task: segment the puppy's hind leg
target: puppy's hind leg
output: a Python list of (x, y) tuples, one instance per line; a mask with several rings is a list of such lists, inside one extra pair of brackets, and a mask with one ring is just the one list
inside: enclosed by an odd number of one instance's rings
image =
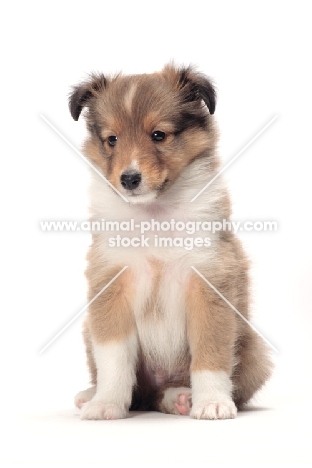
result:
[(74, 401), (76, 406), (80, 409), (82, 408), (83, 404), (91, 400), (94, 396), (96, 392), (96, 386), (92, 386), (85, 390), (79, 392), (75, 397)]
[(75, 397), (74, 402), (76, 406), (80, 409), (82, 408), (83, 404), (91, 400), (94, 396), (96, 392), (96, 379), (97, 375), (96, 366), (94, 359), (92, 350), (92, 346), (88, 322), (86, 317), (83, 327), (83, 337), (86, 349), (87, 361), (91, 379), (92, 386), (91, 387), (79, 392)]
[(153, 410), (168, 414), (183, 415), (189, 415), (191, 410), (192, 404), (192, 391), (190, 387), (190, 379), (188, 374), (185, 378), (178, 381), (173, 381), (168, 383), (157, 390), (153, 396), (152, 407)]
[(172, 414), (189, 415), (191, 410), (192, 405), (191, 394), (192, 396), (191, 389), (187, 387), (168, 387), (163, 393), (163, 397), (159, 404), (159, 408), (161, 412)]

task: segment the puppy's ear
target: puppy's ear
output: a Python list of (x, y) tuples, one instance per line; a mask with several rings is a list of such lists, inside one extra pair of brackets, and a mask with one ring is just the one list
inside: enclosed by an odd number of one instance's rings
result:
[(100, 92), (105, 89), (107, 85), (107, 81), (103, 74), (96, 75), (92, 74), (89, 81), (84, 82), (79, 85), (75, 86), (70, 94), (69, 99), (69, 106), (70, 112), (74, 120), (78, 121), (80, 115), (83, 108), (89, 106), (91, 100)]
[(191, 66), (187, 67), (177, 68), (172, 65), (167, 65), (163, 71), (173, 83), (177, 89), (182, 90), (184, 101), (194, 101), (203, 100), (209, 109), (210, 114), (214, 114), (216, 105), (216, 91), (210, 79), (201, 73), (195, 71)]

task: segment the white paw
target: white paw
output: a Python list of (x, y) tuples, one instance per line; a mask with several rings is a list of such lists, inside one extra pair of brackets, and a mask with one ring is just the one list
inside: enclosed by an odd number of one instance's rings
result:
[(94, 386), (78, 393), (75, 397), (74, 401), (76, 406), (80, 409), (82, 408), (83, 404), (91, 400), (94, 396), (96, 392), (96, 387)]
[(197, 404), (193, 406), (190, 415), (191, 417), (197, 419), (210, 419), (214, 420), (219, 419), (230, 419), (235, 418), (237, 413), (237, 409), (233, 401), (229, 400), (224, 400), (222, 401), (214, 401), (202, 402)]
[(164, 391), (164, 396), (160, 404), (160, 410), (165, 413), (181, 415), (189, 415), (191, 407), (191, 389), (186, 387), (170, 387)]
[(127, 411), (120, 406), (114, 403), (107, 403), (100, 401), (89, 401), (84, 404), (81, 411), (81, 419), (94, 420), (100, 420), (107, 419), (105, 420), (120, 419), (127, 417)]

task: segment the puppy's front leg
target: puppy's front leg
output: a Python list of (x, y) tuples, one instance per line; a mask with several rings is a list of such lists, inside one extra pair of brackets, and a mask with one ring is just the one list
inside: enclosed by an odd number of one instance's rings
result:
[[(133, 313), (130, 307), (131, 275), (126, 270), (119, 278), (92, 303), (89, 309), (88, 323), (90, 330), (94, 360), (96, 367), (96, 392), (92, 400), (82, 406), (81, 419), (117, 419), (126, 417), (132, 398), (132, 390), (136, 380), (137, 344), (138, 344)], [(103, 286), (108, 278), (113, 278), (116, 272), (112, 270), (101, 283), (95, 286), (90, 284), (90, 296), (95, 295)]]
[(198, 276), (192, 275), (188, 286), (186, 299), (187, 311), (187, 321), (188, 337), (191, 354), (191, 366), (192, 408), (190, 416), (197, 419), (220, 419), (235, 418), (237, 411), (232, 398), (232, 385), (231, 378), (236, 327), (235, 314), (223, 300)]

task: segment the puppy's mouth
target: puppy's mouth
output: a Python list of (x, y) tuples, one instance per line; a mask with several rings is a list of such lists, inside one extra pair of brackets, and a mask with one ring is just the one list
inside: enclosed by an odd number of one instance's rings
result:
[(154, 190), (146, 193), (136, 194), (132, 193), (126, 194), (126, 196), (129, 202), (133, 204), (142, 204), (149, 203), (153, 201), (157, 198), (157, 192)]
[(144, 182), (136, 188), (132, 189), (128, 189), (123, 186), (123, 192), (129, 201), (134, 204), (147, 203), (151, 202), (157, 198), (161, 194), (164, 192), (169, 182), (169, 179), (165, 179), (163, 182), (152, 189), (148, 189), (144, 186)]

